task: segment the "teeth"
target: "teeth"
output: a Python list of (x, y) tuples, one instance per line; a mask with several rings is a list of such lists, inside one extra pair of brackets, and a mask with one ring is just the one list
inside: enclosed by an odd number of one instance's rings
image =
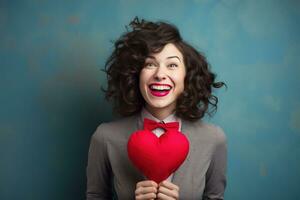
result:
[(172, 88), (169, 86), (161, 85), (163, 86), (155, 85), (151, 85), (150, 87), (151, 89), (160, 90), (169, 90)]

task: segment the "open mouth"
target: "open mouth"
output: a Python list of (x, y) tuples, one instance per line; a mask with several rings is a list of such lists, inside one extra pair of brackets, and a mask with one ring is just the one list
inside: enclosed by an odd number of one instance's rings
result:
[(150, 86), (149, 84), (149, 88), (152, 95), (158, 97), (162, 97), (168, 95), (170, 91), (173, 88), (170, 85), (166, 84), (151, 84)]

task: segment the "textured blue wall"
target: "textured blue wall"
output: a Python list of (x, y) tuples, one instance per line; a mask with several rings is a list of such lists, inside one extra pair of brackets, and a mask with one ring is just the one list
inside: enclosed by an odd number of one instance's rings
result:
[(227, 200), (236, 200), (271, 199), (275, 200), (290, 199), (300, 199), (299, 187), (300, 179), (300, 38), (300, 1), (265, 0), (257, 1), (222, 0), (204, 0), (182, 1), (161, 0), (143, 1), (134, 0), (104, 1), (37, 1), (2, 1), (0, 3), (0, 153), (0, 200), (22, 199), (26, 200), (75, 199), (83, 199), (85, 190), (85, 171), (89, 139), (98, 124), (112, 119), (110, 104), (103, 99), (103, 94), (100, 89), (105, 83), (105, 75), (102, 71), (105, 60), (112, 50), (111, 40), (116, 39), (125, 29), (125, 25), (136, 15), (151, 20), (164, 19), (176, 24), (181, 31), (184, 38), (205, 53), (219, 78), (227, 83), (228, 90), (223, 89), (217, 93), (220, 99), (219, 110), (212, 119), (206, 119), (222, 126), (228, 136), (229, 151)]

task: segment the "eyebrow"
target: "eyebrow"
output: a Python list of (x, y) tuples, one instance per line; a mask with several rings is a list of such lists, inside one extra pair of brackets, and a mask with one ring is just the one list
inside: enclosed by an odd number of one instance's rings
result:
[[(180, 58), (177, 56), (170, 56), (168, 57), (167, 58), (167, 59), (176, 58), (181, 62)], [(148, 56), (148, 58), (155, 59), (155, 57), (153, 56)]]
[(177, 56), (169, 56), (171, 57), (167, 57), (167, 59), (176, 58), (181, 62), (180, 58)]

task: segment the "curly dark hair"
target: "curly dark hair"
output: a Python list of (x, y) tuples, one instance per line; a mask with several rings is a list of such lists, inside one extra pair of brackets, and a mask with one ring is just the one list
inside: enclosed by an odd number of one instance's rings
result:
[[(160, 21), (154, 23), (143, 19), (141, 20), (135, 17), (126, 28), (127, 30), (114, 44), (115, 48), (111, 55), (106, 62), (105, 67), (105, 71), (107, 74), (108, 86), (106, 90), (104, 88), (106, 99), (114, 101), (114, 110), (122, 116), (130, 116), (140, 112), (145, 103), (143, 98), (139, 89), (139, 75), (145, 63), (145, 59), (151, 54), (160, 52), (166, 44), (171, 43), (175, 45), (182, 54), (186, 68), (186, 73), (183, 93), (178, 97), (176, 105), (176, 114), (177, 116), (190, 121), (201, 119), (207, 112), (210, 116), (217, 108), (218, 98), (212, 94), (212, 88), (220, 88), (225, 85), (223, 82), (215, 82), (216, 75), (210, 71), (208, 62), (202, 54), (182, 39), (177, 28), (172, 24)], [(213, 109), (208, 109), (210, 104)]]

